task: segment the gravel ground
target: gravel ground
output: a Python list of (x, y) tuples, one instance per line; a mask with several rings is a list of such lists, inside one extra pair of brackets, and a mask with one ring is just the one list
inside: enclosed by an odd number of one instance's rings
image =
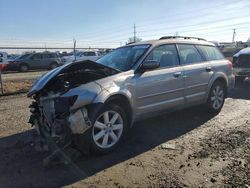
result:
[(42, 75), (46, 73), (48, 71), (40, 71), (38, 72), (32, 71), (28, 72), (22, 72), (12, 73), (14, 72), (2, 74), (2, 77), (3, 81), (11, 81), (15, 80), (30, 79), (35, 79)]
[[(48, 71), (41, 71), (37, 72), (33, 71), (28, 71), (30, 72), (9, 72), (2, 74), (3, 89), (4, 93), (5, 94), (18, 93), (23, 92), (27, 92), (32, 85), (33, 82), (39, 77), (43, 74), (44, 74)], [(1, 97), (1, 92), (0, 95)]]
[(221, 113), (216, 116), (209, 115), (200, 107), (180, 111), (150, 119), (137, 123), (129, 133), (127, 141), (117, 150), (105, 156), (82, 156), (75, 164), (77, 168), (71, 165), (59, 165), (52, 168), (44, 168), (42, 165), (42, 160), (47, 154), (42, 154), (35, 151), (33, 145), (32, 138), (33, 132), (27, 123), (29, 115), (28, 108), (30, 101), (25, 95), (21, 95), (6, 97), (0, 97), (0, 153), (0, 183), (1, 187), (59, 187), (63, 186), (76, 187), (223, 187), (227, 186), (232, 187), (250, 187), (250, 81), (236, 87), (227, 100)]

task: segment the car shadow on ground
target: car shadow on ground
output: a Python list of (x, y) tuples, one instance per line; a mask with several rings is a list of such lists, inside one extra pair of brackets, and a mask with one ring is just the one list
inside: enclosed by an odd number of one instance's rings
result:
[[(32, 145), (32, 139), (33, 131), (28, 131), (0, 139), (0, 174), (1, 172), (0, 181), (2, 187), (11, 187), (15, 186), (22, 187), (59, 187), (73, 183), (86, 178), (113, 166), (150, 150), (170, 140), (185, 134), (202, 125), (214, 116), (201, 109), (203, 107), (196, 107), (189, 109), (165, 114), (136, 123), (130, 131), (125, 142), (116, 150), (104, 156), (82, 156), (75, 164), (76, 168), (71, 165), (62, 165), (47, 169), (42, 166), (42, 159), (48, 154), (41, 154), (35, 151)], [(81, 174), (76, 174), (80, 171)]]
[(243, 82), (236, 82), (235, 87), (232, 91), (231, 90), (228, 96), (230, 98), (237, 99), (241, 99), (250, 100), (250, 78), (247, 79)]

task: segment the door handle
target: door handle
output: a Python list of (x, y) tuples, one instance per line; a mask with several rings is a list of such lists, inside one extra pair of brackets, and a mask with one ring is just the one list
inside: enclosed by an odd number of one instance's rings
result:
[(177, 72), (172, 75), (176, 78), (178, 78), (183, 74), (181, 72)]
[(206, 71), (209, 72), (211, 72), (212, 68), (210, 67), (206, 67)]

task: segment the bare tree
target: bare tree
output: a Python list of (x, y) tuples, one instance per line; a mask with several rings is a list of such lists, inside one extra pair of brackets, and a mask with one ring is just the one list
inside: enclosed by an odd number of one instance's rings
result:
[(138, 37), (135, 37), (135, 41), (134, 42), (134, 37), (131, 37), (129, 38), (127, 43), (135, 42), (139, 42), (143, 40), (142, 39)]

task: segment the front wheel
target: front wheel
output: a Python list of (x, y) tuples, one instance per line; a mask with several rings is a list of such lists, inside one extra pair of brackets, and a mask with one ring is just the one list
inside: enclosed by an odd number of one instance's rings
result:
[(93, 124), (91, 132), (91, 151), (95, 153), (104, 154), (109, 152), (113, 150), (117, 147), (118, 147), (121, 142), (123, 139), (128, 129), (128, 123), (126, 115), (124, 111), (120, 106), (113, 104), (109, 104), (102, 109), (101, 109), (92, 122), (93, 122)]
[(213, 85), (210, 91), (209, 96), (207, 100), (207, 106), (210, 112), (215, 113), (219, 113), (221, 110), (224, 104), (225, 99), (226, 95), (226, 89), (225, 84), (219, 81), (216, 81)]
[(52, 63), (49, 68), (50, 70), (54, 69), (58, 67), (58, 64), (56, 63)]
[(22, 72), (27, 72), (28, 70), (28, 66), (24, 64), (22, 64), (21, 66), (20, 64), (19, 71)]

